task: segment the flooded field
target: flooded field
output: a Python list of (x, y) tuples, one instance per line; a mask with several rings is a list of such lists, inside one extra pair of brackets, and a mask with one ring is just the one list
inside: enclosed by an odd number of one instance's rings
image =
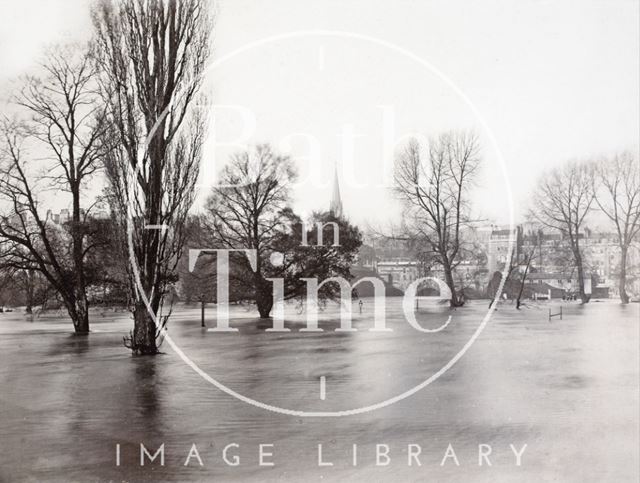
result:
[[(424, 327), (437, 328), (451, 315), (451, 323), (439, 333), (422, 333), (409, 326), (403, 317), (399, 299), (387, 299), (387, 323), (392, 332), (371, 332), (373, 303), (366, 300), (362, 315), (354, 305), (354, 332), (334, 332), (339, 323), (335, 307), (322, 314), (323, 332), (300, 332), (302, 318), (292, 306), (287, 308), (288, 333), (274, 333), (243, 307), (233, 310), (232, 326), (240, 329), (238, 333), (214, 333), (200, 327), (200, 308), (177, 307), (168, 328), (175, 343), (208, 377), (242, 397), (295, 415), (278, 413), (241, 401), (202, 378), (165, 343), (158, 357), (133, 357), (121, 343), (133, 324), (125, 312), (94, 313), (90, 337), (75, 337), (64, 315), (44, 315), (31, 321), (18, 312), (0, 314), (0, 481), (9, 481), (372, 481), (590, 481), (633, 482), (639, 477), (639, 304), (621, 306), (613, 301), (580, 305), (568, 303), (563, 306), (563, 319), (548, 320), (547, 304), (518, 310), (509, 305), (500, 306), (473, 345), (453, 366), (419, 392), (375, 410), (342, 417), (305, 417), (308, 412), (334, 413), (382, 405), (429, 379), (456, 356), (475, 332), (486, 312), (486, 302), (475, 302), (453, 312), (437, 307), (420, 309), (418, 319)], [(152, 454), (164, 443), (164, 467), (158, 459), (140, 466), (140, 443)], [(207, 308), (207, 326), (214, 326), (214, 309)]]

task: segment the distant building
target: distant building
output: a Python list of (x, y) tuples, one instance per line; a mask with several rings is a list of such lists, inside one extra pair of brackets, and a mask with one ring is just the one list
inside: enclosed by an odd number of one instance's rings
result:
[(610, 279), (618, 271), (620, 262), (621, 252), (616, 235), (611, 233), (593, 233), (589, 231), (588, 236), (584, 240), (584, 256), (593, 271), (600, 277), (604, 279)]
[[(54, 210), (48, 209), (46, 213), (46, 220), (54, 224), (59, 224), (61, 225), (71, 221), (72, 217), (69, 209), (63, 209), (58, 213), (52, 212)], [(98, 205), (92, 209), (90, 213), (90, 217), (94, 219), (106, 219), (110, 218), (110, 213), (102, 207)], [(84, 209), (80, 209), (80, 220), (84, 219), (87, 213)]]
[(71, 217), (68, 209), (63, 209), (58, 213), (54, 213), (50, 208), (46, 214), (46, 220), (55, 224), (63, 224), (69, 221)]
[(341, 218), (344, 216), (340, 190), (338, 177), (337, 165), (334, 172), (333, 188), (329, 211), (335, 216)]
[[(543, 272), (539, 273), (531, 273), (527, 278), (531, 285), (547, 285), (554, 289), (556, 289), (562, 293), (573, 293), (578, 292), (579, 288), (578, 277), (577, 273), (548, 273)], [(586, 272), (584, 275), (584, 288), (585, 294), (590, 295), (592, 294), (592, 284), (591, 273)]]
[(560, 259), (566, 259), (568, 254), (569, 247), (559, 231), (550, 233), (538, 228), (534, 228), (526, 231), (523, 235), (522, 248), (523, 253), (534, 253), (532, 264), (540, 270), (555, 271), (558, 267), (557, 261)]
[(514, 233), (508, 228), (493, 226), (487, 241), (487, 246), (486, 250), (487, 256), (487, 270), (490, 277), (494, 272), (503, 270), (505, 266), (510, 264), (509, 249), (512, 238), (514, 243), (513, 250), (513, 257), (516, 262), (520, 261), (520, 256), (522, 252), (523, 234), (522, 225), (517, 225)]
[(379, 276), (389, 284), (403, 291), (405, 291), (409, 285), (419, 278), (419, 262), (408, 260), (385, 260), (377, 262), (377, 272)]
[(26, 204), (22, 204), (18, 203), (17, 208), (11, 211), (7, 218), (8, 224), (13, 227), (20, 227), (23, 221), (28, 224), (30, 224), (33, 222), (34, 218), (29, 208)]

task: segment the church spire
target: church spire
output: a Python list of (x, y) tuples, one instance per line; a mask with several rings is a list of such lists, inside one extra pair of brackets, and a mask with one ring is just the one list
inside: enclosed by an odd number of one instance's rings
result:
[(333, 189), (332, 196), (330, 206), (330, 212), (335, 216), (339, 218), (343, 216), (342, 200), (341, 199), (339, 182), (338, 177), (337, 165), (336, 164), (334, 174)]

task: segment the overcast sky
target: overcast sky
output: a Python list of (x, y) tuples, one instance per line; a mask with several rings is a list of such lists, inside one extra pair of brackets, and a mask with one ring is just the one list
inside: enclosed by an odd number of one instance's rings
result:
[[(345, 211), (355, 222), (381, 222), (398, 217), (400, 211), (389, 189), (384, 167), (389, 160), (384, 148), (385, 127), (393, 120), (397, 137), (413, 131), (429, 137), (449, 129), (474, 129), (482, 140), (483, 168), (474, 197), (476, 211), (484, 217), (504, 222), (508, 217), (505, 182), (498, 154), (491, 142), (492, 135), (503, 156), (514, 197), (516, 217), (525, 213), (529, 194), (539, 173), (568, 159), (590, 157), (623, 149), (637, 149), (639, 138), (639, 1), (616, 0), (590, 1), (374, 1), (228, 0), (219, 2), (212, 61), (227, 59), (208, 70), (206, 89), (214, 105), (241, 106), (257, 120), (250, 142), (270, 142), (296, 157), (304, 181), (296, 190), (296, 206), (304, 212), (328, 207), (334, 166), (339, 167)], [(90, 31), (87, 0), (0, 0), (0, 94), (6, 94), (11, 79), (32, 68), (46, 44), (86, 38)], [(219, 142), (232, 142), (246, 127), (237, 108), (216, 108), (202, 181), (210, 185), (221, 160), (235, 147), (214, 145), (214, 137)], [(301, 133), (316, 140), (319, 161), (310, 164), (303, 159), (308, 147)], [(225, 55), (250, 45), (231, 58)], [(344, 140), (353, 137), (352, 150)], [(339, 35), (320, 31), (346, 32)]]

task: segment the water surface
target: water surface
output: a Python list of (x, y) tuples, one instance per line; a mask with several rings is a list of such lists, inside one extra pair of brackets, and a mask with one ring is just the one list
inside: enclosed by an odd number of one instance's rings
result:
[[(450, 370), (422, 391), (389, 407), (353, 416), (337, 418), (306, 418), (277, 414), (241, 402), (204, 381), (166, 346), (158, 357), (134, 357), (121, 345), (132, 324), (126, 312), (93, 313), (91, 336), (75, 337), (64, 315), (45, 315), (31, 321), (20, 313), (0, 314), (0, 480), (5, 481), (365, 481), (638, 481), (639, 456), (639, 306), (610, 303), (565, 304), (563, 320), (548, 321), (545, 304), (518, 311), (511, 306), (501, 306), (473, 346)], [(378, 403), (416, 386), (448, 362), (474, 333), (486, 310), (486, 302), (476, 302), (454, 312), (436, 308), (421, 309), (419, 320), (426, 327), (438, 327), (451, 313), (452, 323), (437, 334), (421, 334), (404, 322), (399, 299), (387, 299), (388, 324), (393, 333), (371, 333), (372, 301), (366, 301), (362, 315), (354, 313), (356, 332), (336, 333), (337, 313), (333, 307), (324, 312), (323, 333), (300, 333), (302, 319), (291, 306), (286, 311), (290, 333), (269, 333), (248, 309), (235, 308), (232, 324), (241, 330), (233, 334), (212, 333), (200, 328), (199, 308), (177, 307), (169, 331), (183, 351), (215, 379), (243, 395), (270, 405), (301, 411), (341, 411)], [(140, 442), (152, 451), (165, 444), (165, 463), (139, 464)], [(376, 466), (376, 445), (389, 445), (389, 466)], [(491, 445), (490, 465), (478, 466), (478, 445)], [(273, 444), (265, 449), (275, 466), (259, 466), (259, 444)], [(420, 445), (420, 466), (408, 464), (409, 445)], [(239, 456), (239, 466), (229, 466), (222, 458), (223, 447), (235, 443), (226, 456)], [(183, 466), (193, 443), (198, 447), (203, 466), (194, 458)], [(511, 444), (519, 450), (526, 443), (521, 466), (516, 466)], [(334, 466), (318, 466), (317, 444), (323, 444), (324, 461)], [(460, 466), (450, 458), (439, 466), (450, 443)], [(320, 398), (320, 377), (326, 380), (326, 399)], [(116, 466), (116, 447), (120, 444), (121, 466)], [(208, 308), (208, 325), (213, 325), (213, 309)], [(357, 445), (356, 467), (353, 463), (353, 444)]]

